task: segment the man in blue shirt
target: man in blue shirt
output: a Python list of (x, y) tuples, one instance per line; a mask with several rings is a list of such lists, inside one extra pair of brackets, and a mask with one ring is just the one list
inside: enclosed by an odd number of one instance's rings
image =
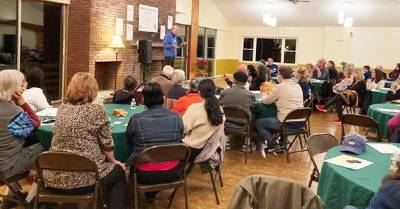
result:
[(270, 70), (270, 76), (272, 77), (276, 77), (278, 72), (278, 67), (277, 65), (273, 63), (273, 59), (272, 58), (268, 58), (267, 61), (267, 66)]
[(168, 32), (164, 38), (163, 44), (164, 48), (164, 66), (167, 65), (174, 67), (174, 64), (175, 58), (177, 54), (177, 48), (179, 48), (179, 46), (177, 44), (176, 36), (178, 33), (179, 29), (178, 27), (174, 25), (171, 29), (170, 32)]

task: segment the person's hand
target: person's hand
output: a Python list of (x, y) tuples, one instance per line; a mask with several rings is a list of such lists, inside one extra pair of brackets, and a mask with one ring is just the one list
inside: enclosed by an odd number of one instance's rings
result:
[(26, 102), (22, 95), (22, 91), (23, 93), (22, 89), (18, 91), (17, 91), (12, 95), (12, 99), (16, 105), (21, 106), (25, 104)]
[(248, 80), (250, 83), (253, 79), (253, 77), (251, 76), (250, 77), (249, 75)]
[(223, 76), (224, 81), (225, 80), (229, 79), (228, 78), (228, 77), (225, 73)]
[(188, 42), (186, 41), (180, 44), (183, 46), (187, 45)]
[(394, 83), (392, 84), (390, 89), (394, 92), (397, 91), (398, 85), (397, 83)]
[(177, 44), (173, 44), (174, 49), (175, 48), (178, 48), (178, 45)]
[(114, 166), (118, 165), (119, 166), (125, 171), (127, 171), (127, 166), (123, 163), (117, 160), (116, 160), (113, 162)]

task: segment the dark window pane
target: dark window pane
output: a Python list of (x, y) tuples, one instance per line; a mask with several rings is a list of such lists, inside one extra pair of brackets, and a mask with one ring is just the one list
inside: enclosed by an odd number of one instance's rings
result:
[(243, 50), (243, 55), (242, 60), (245, 61), (253, 61), (253, 50)]
[(254, 39), (252, 38), (244, 38), (244, 42), (243, 47), (245, 49), (253, 49)]
[(262, 59), (267, 60), (267, 58), (273, 58), (274, 62), (281, 62), (281, 54), (282, 40), (280, 39), (257, 39), (256, 58), (256, 60), (258, 60)]
[[(177, 41), (178, 46), (179, 45), (183, 43), (183, 38), (181, 36), (177, 36), (179, 37), (176, 37)], [(177, 57), (182, 57), (182, 48), (181, 47), (177, 49)]]
[(208, 47), (215, 47), (215, 37), (209, 37), (207, 38), (208, 42), (207, 45), (208, 43)]
[(0, 23), (0, 70), (5, 69), (16, 69), (16, 47), (17, 43), (16, 34), (17, 25), (16, 11), (17, 5), (16, 0), (0, 0), (0, 21), (4, 21), (4, 23)]
[(205, 45), (204, 47), (205, 37), (203, 36), (198, 36), (197, 54), (197, 57), (200, 58), (204, 58), (204, 57)]
[(295, 64), (296, 60), (295, 61), (296, 57), (295, 59), (296, 55), (296, 52), (285, 52), (284, 55), (284, 63), (286, 63)]
[(207, 53), (207, 58), (214, 58), (214, 48), (208, 48)]
[(286, 50), (295, 51), (296, 51), (296, 40), (294, 39), (286, 39), (285, 42), (285, 46)]

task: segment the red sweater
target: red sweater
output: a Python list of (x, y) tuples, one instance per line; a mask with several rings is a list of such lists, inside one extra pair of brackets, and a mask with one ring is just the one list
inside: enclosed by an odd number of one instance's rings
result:
[(180, 115), (182, 117), (190, 105), (197, 103), (202, 101), (202, 99), (199, 94), (200, 93), (188, 93), (188, 94), (184, 96), (177, 100), (177, 101), (172, 109), (172, 111), (178, 112)]

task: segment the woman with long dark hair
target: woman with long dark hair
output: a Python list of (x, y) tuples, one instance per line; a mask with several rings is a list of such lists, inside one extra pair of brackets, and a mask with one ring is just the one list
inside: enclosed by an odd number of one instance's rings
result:
[(269, 70), (267, 70), (267, 67), (261, 63), (258, 63), (256, 67), (257, 77), (253, 78), (250, 86), (250, 90), (255, 91), (259, 91), (262, 84), (267, 81), (268, 74)]
[(187, 110), (183, 116), (184, 131), (185, 135), (182, 141), (186, 144), (191, 148), (191, 153), (190, 162), (193, 162), (197, 155), (201, 153), (202, 149), (208, 140), (218, 128), (220, 124), (223, 125), (225, 119), (224, 116), (223, 111), (218, 100), (215, 96), (215, 83), (209, 79), (205, 79), (200, 82), (198, 88), (202, 101), (199, 103), (192, 104)]

